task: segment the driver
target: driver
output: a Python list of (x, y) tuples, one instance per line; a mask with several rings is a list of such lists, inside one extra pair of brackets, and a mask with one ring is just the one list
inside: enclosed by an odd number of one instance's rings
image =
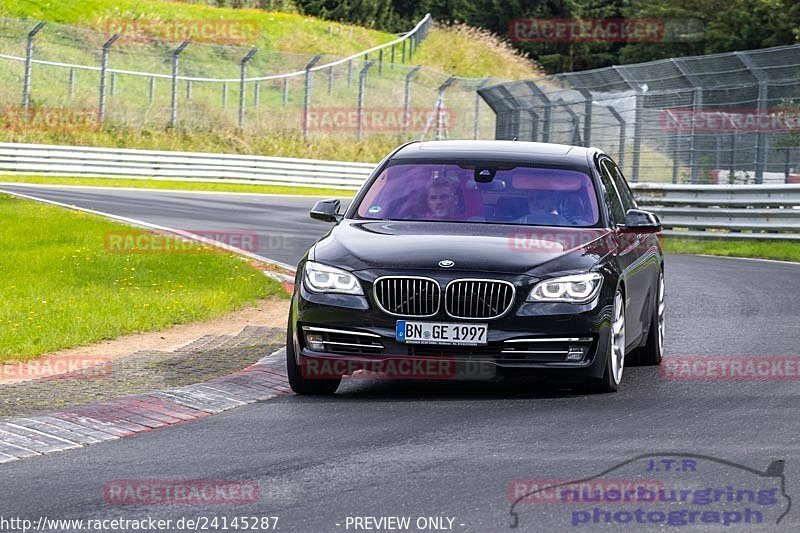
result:
[(428, 183), (425, 201), (426, 211), (423, 217), (427, 220), (455, 220), (457, 217), (457, 212), (460, 204), (461, 184), (458, 179), (450, 176), (444, 177), (434, 174), (434, 177)]

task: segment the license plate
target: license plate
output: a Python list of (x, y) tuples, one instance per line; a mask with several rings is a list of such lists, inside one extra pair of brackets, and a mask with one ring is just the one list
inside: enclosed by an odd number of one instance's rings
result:
[(396, 321), (396, 341), (413, 344), (481, 345), (487, 345), (488, 324), (461, 323), (422, 322), (400, 320)]

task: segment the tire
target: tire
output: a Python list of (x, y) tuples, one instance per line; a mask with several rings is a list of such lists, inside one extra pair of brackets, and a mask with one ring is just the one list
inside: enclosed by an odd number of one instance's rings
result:
[(341, 382), (341, 377), (332, 379), (314, 379), (303, 376), (300, 367), (296, 362), (292, 320), (290, 315), (289, 322), (287, 328), (286, 356), (287, 370), (287, 374), (290, 386), (293, 392), (300, 395), (329, 396), (334, 394)]
[(659, 274), (651, 321), (649, 328), (646, 344), (638, 350), (637, 357), (637, 363), (641, 365), (652, 366), (661, 364), (663, 356), (663, 351), (665, 316), (664, 287), (664, 276), (663, 271)]
[(599, 379), (592, 379), (587, 382), (587, 389), (593, 393), (607, 393), (616, 392), (620, 386), (625, 363), (625, 313), (624, 298), (620, 289), (617, 289), (614, 299), (614, 305), (612, 313), (612, 323), (608, 338), (605, 357), (605, 367), (603, 377)]

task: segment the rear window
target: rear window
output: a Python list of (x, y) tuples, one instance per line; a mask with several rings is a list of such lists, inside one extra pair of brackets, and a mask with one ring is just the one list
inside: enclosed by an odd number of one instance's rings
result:
[(594, 227), (599, 221), (597, 199), (591, 178), (583, 170), (521, 166), (510, 167), (504, 163), (479, 165), (469, 164), (397, 163), (389, 166), (375, 179), (356, 209), (357, 218), (368, 219), (404, 221), (439, 221), (577, 227)]

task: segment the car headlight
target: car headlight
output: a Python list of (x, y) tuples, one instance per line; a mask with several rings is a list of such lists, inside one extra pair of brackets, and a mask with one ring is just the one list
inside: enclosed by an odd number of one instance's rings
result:
[(553, 278), (538, 283), (531, 291), (526, 301), (531, 302), (563, 302), (580, 304), (592, 301), (600, 291), (604, 277), (595, 271), (590, 273)]
[(341, 269), (309, 261), (305, 263), (304, 272), (304, 279), (306, 288), (312, 292), (327, 293), (338, 293), (358, 295), (364, 294), (358, 279), (352, 274)]

